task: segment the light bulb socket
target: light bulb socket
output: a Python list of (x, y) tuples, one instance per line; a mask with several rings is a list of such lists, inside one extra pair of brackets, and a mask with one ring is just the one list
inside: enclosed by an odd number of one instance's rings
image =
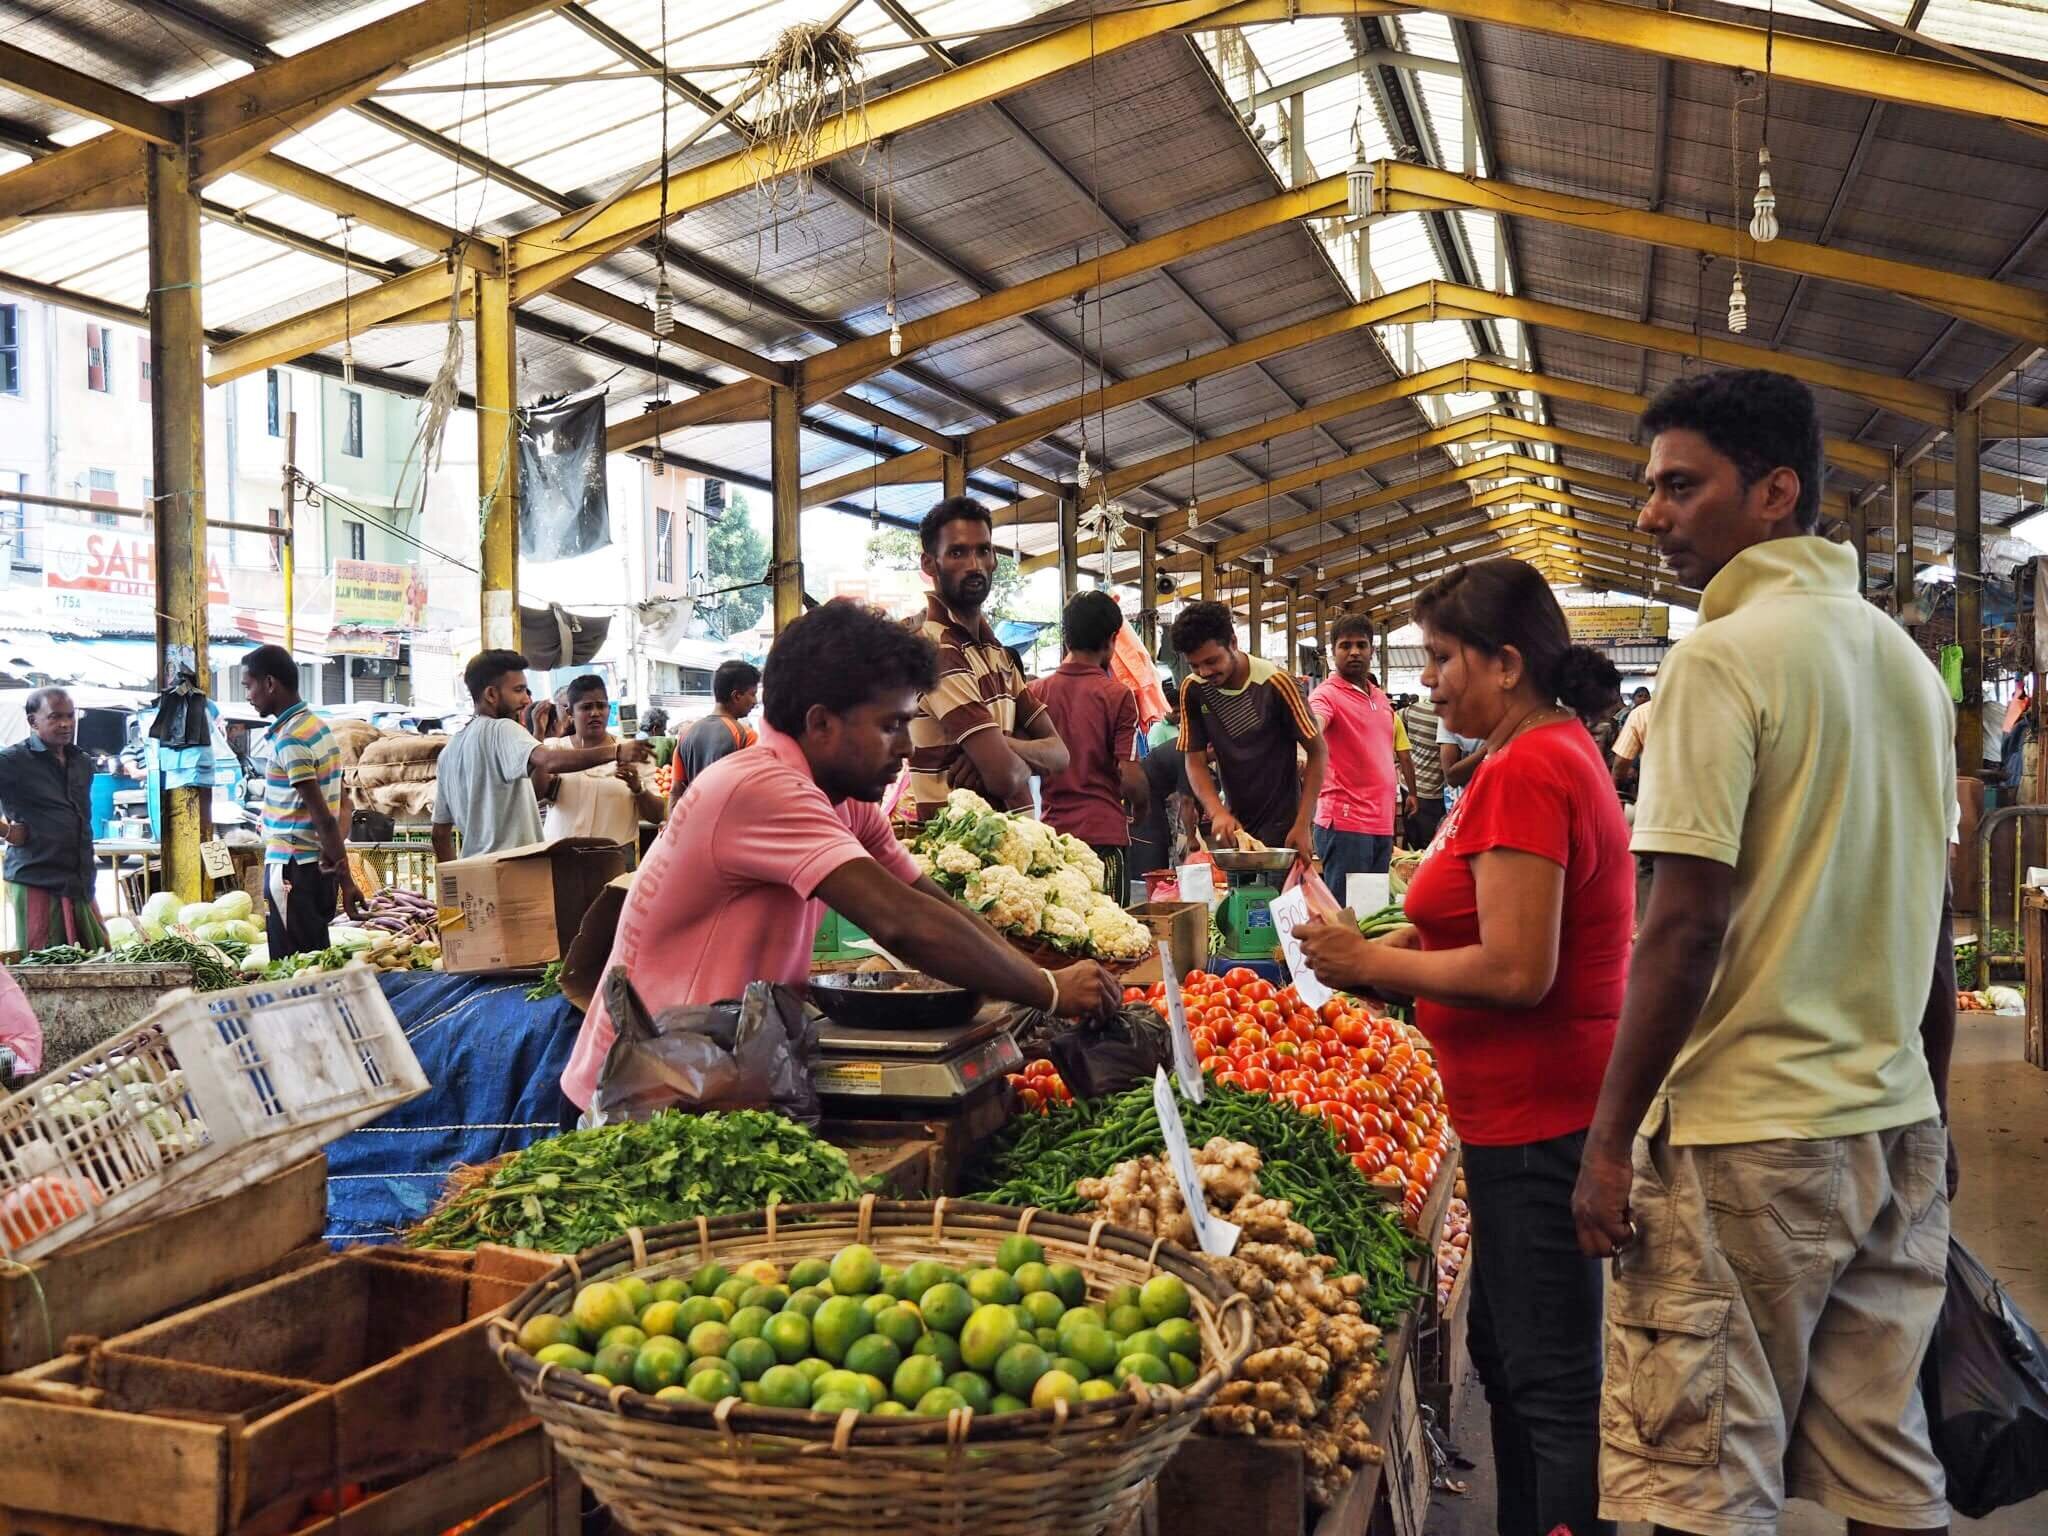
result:
[(1085, 446), (1080, 452), (1076, 468), (1076, 483), (1078, 487), (1085, 489), (1091, 483), (1092, 472), (1087, 452)]
[(1355, 221), (1371, 217), (1374, 186), (1374, 176), (1372, 164), (1367, 158), (1361, 145), (1358, 150), (1356, 159), (1346, 174), (1347, 215)]
[(892, 322), (888, 334), (889, 353), (892, 358), (901, 356), (903, 348), (903, 336), (900, 327)]

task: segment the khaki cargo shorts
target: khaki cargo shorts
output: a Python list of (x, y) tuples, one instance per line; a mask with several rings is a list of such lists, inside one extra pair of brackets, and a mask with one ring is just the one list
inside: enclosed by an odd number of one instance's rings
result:
[(1600, 1474), (1602, 1517), (1661, 1523), (1703, 1536), (1775, 1536), (1785, 1498), (1802, 1497), (1850, 1518), (1913, 1530), (1947, 1525), (1944, 1472), (1933, 1454), (1917, 1376), (1944, 1297), (1949, 1214), (1945, 1190), (1945, 1131), (1933, 1120), (1901, 1128), (1824, 1140), (1673, 1147), (1665, 1134), (1635, 1141), (1631, 1203), (1638, 1239), (1615, 1264), (1606, 1307)]

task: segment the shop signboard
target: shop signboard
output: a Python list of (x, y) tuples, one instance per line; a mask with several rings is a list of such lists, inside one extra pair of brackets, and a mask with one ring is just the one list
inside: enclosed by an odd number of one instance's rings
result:
[(334, 655), (397, 657), (402, 637), (423, 625), (427, 602), (427, 587), (424, 575), (417, 566), (337, 558), (333, 563), (333, 604), (328, 647)]
[(1603, 641), (1661, 640), (1669, 637), (1669, 609), (1661, 605), (1630, 604), (1569, 606), (1564, 609), (1573, 642), (1584, 643)]
[[(43, 582), (53, 609), (61, 613), (74, 613), (100, 631), (131, 629), (142, 633), (155, 631), (157, 592), (154, 539), (146, 523), (123, 527), (54, 521), (42, 525)], [(207, 550), (208, 605), (225, 610), (230, 601), (222, 547)]]

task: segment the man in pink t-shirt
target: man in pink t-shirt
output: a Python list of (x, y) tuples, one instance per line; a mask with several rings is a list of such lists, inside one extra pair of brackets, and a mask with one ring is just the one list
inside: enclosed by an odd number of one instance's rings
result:
[[(1385, 692), (1373, 682), (1370, 670), (1374, 629), (1364, 614), (1349, 614), (1335, 621), (1331, 645), (1336, 672), (1313, 693), (1309, 702), (1328, 744), (1328, 761), (1314, 817), (1314, 841), (1326, 885), (1343, 901), (1350, 873), (1385, 873), (1390, 865), (1396, 810), (1404, 812), (1414, 804), (1414, 772), (1405, 728)], [(1396, 770), (1402, 803), (1397, 807)]]
[[(639, 871), (625, 903), (606, 970), (623, 965), (648, 1012), (735, 998), (754, 980), (801, 986), (808, 978), (815, 934), (827, 905), (843, 914), (908, 965), (991, 997), (1075, 1016), (1114, 1013), (1122, 994), (1114, 978), (1092, 961), (1050, 973), (1032, 964), (919, 872), (879, 809), (909, 752), (909, 723), (934, 678), (935, 656), (929, 642), (873, 609), (835, 600), (799, 618), (777, 639), (763, 671), (764, 727), (760, 743), (719, 760), (693, 779)], [(561, 1082), (564, 1094), (587, 1110), (615, 1033), (600, 996), (593, 1000)]]

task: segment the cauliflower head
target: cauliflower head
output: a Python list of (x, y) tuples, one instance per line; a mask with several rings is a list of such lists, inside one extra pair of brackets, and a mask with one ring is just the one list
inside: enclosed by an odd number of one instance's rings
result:
[(921, 876), (930, 877), (935, 873), (935, 864), (933, 858), (925, 852), (914, 850), (911, 854), (911, 860)]
[(1083, 876), (1086, 885), (1100, 889), (1105, 873), (1102, 861), (1087, 844), (1070, 835), (1062, 834), (1057, 838), (1059, 856), (1067, 868), (1077, 871)]
[(1081, 948), (1089, 942), (1090, 932), (1087, 921), (1081, 913), (1069, 907), (1049, 903), (1043, 908), (1039, 935), (1061, 948)]
[(948, 793), (945, 803), (945, 815), (977, 815), (991, 813), (993, 809), (986, 800), (973, 790), (958, 787)]
[(1029, 936), (1039, 932), (1045, 906), (1044, 894), (1039, 884), (1007, 864), (997, 864), (975, 871), (966, 881), (965, 900), (997, 928)]
[(1098, 958), (1115, 961), (1138, 959), (1151, 952), (1156, 943), (1150, 929), (1109, 900), (1102, 905), (1090, 908), (1085, 916), (1088, 942), (1091, 950)]
[(1064, 865), (1044, 877), (1049, 901), (1082, 914), (1087, 910), (1090, 896), (1103, 894), (1097, 890), (1092, 890), (1083, 875), (1077, 870)]
[(938, 873), (965, 878), (976, 873), (982, 868), (982, 860), (971, 851), (961, 846), (948, 844), (939, 848), (933, 863)]

